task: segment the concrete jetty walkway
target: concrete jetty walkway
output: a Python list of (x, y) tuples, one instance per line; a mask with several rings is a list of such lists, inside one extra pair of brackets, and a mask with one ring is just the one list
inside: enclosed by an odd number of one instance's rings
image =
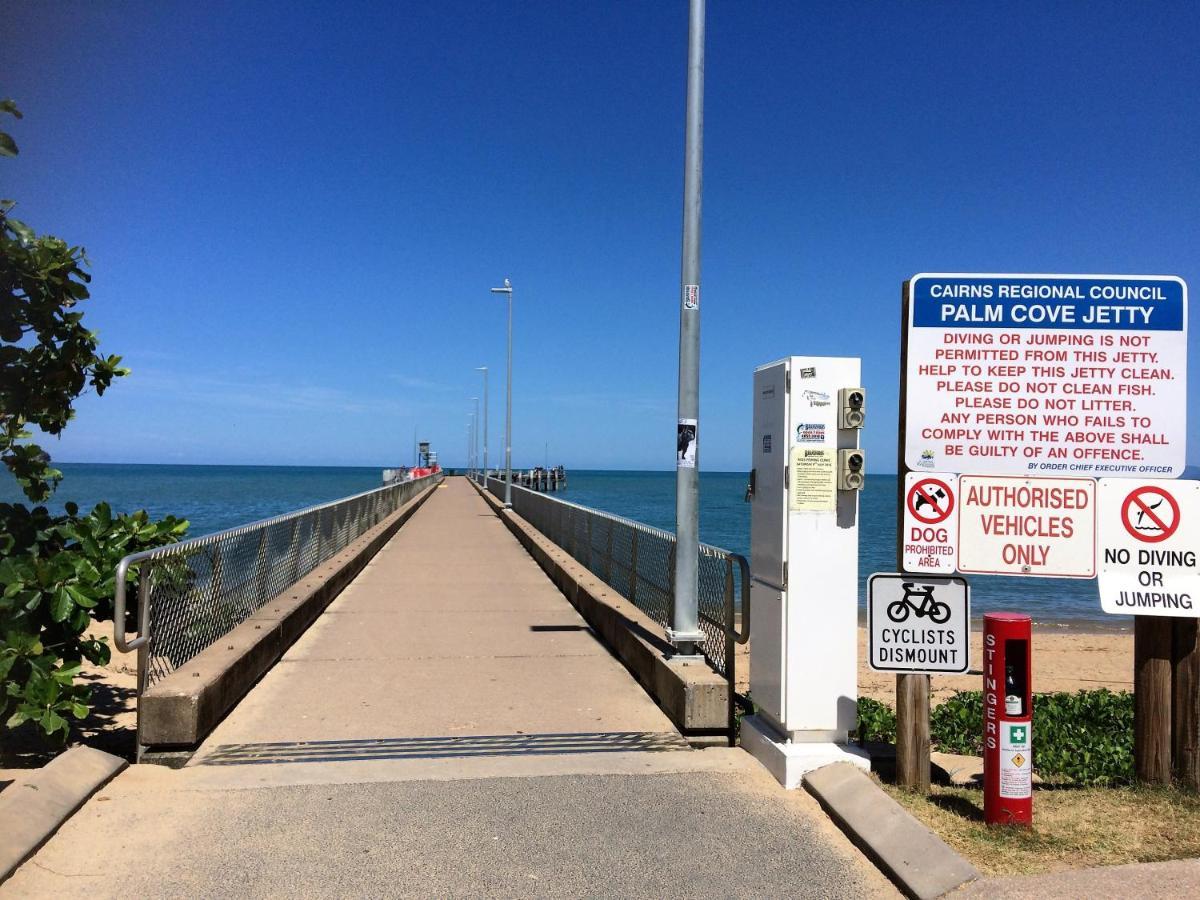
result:
[(193, 762), (201, 765), (221, 746), (246, 743), (579, 733), (675, 733), (670, 721), (588, 629), (586, 624), (465, 479), (451, 477), (386, 546), (203, 745)]
[(0, 897), (177, 897), (586, 896), (671, 897), (783, 896), (844, 897), (896, 896), (893, 889), (802, 792), (784, 792), (749, 755), (734, 747), (692, 751), (646, 694), (607, 650), (467, 482), (449, 478), (217, 729), (183, 770), (133, 765), (97, 794), (0, 889)]

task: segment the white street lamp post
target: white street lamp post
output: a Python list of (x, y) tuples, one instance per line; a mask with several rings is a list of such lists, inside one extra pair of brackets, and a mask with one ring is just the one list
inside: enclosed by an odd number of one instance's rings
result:
[(511, 486), (512, 482), (511, 471), (511, 410), (512, 388), (512, 295), (513, 291), (510, 280), (506, 277), (503, 287), (494, 288), (490, 289), (492, 293), (502, 293), (507, 295), (508, 307), (507, 342), (507, 369), (506, 402), (505, 445), (505, 491), (504, 504), (505, 508), (511, 508)]

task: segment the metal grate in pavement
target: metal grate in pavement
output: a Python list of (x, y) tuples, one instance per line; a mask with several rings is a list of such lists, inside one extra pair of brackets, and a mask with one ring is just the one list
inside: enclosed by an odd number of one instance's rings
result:
[(551, 755), (639, 751), (654, 752), (689, 750), (689, 745), (679, 734), (672, 732), (598, 732), (590, 733), (534, 734), (374, 739), (233, 744), (220, 746), (200, 761), (199, 765), (231, 765), (370, 760), (458, 758), (471, 757)]

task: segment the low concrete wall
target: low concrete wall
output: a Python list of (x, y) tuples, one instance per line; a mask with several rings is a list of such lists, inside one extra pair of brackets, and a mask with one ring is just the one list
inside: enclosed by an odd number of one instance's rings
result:
[(271, 600), (249, 619), (143, 693), (138, 706), (139, 744), (148, 751), (194, 749), (342, 591), (438, 487), (433, 484), (337, 554)]
[(672, 649), (657, 623), (513, 511), (475, 483), (476, 488), (510, 530), (588, 623), (682, 732), (695, 743), (710, 743), (704, 738), (727, 737), (729, 728), (729, 683), (706, 663), (680, 663), (669, 660), (663, 655)]

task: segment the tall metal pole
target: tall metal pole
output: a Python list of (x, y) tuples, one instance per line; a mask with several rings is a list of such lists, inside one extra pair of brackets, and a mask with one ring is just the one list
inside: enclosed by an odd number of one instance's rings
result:
[(510, 280), (506, 277), (503, 288), (491, 288), (491, 292), (507, 294), (508, 306), (507, 369), (506, 402), (505, 449), (505, 491), (504, 504), (505, 508), (511, 508), (511, 444), (512, 355), (512, 295), (513, 291)]
[(473, 441), (473, 457), (474, 461), (473, 468), (478, 471), (479, 461), (479, 397), (474, 397), (470, 399), (475, 403), (474, 415), (473, 432), (474, 436)]
[(483, 469), (485, 484), (488, 470), (488, 409), (489, 405), (488, 394), (488, 366), (481, 366), (476, 368), (483, 373), (484, 386), (483, 409)]
[(700, 270), (705, 0), (690, 0), (685, 137), (683, 228), (681, 276), (678, 403), (676, 457), (677, 466), (675, 582), (670, 634), (677, 656), (693, 655), (704, 636), (699, 627), (698, 598), (699, 535), (699, 489), (698, 485), (699, 439)]

